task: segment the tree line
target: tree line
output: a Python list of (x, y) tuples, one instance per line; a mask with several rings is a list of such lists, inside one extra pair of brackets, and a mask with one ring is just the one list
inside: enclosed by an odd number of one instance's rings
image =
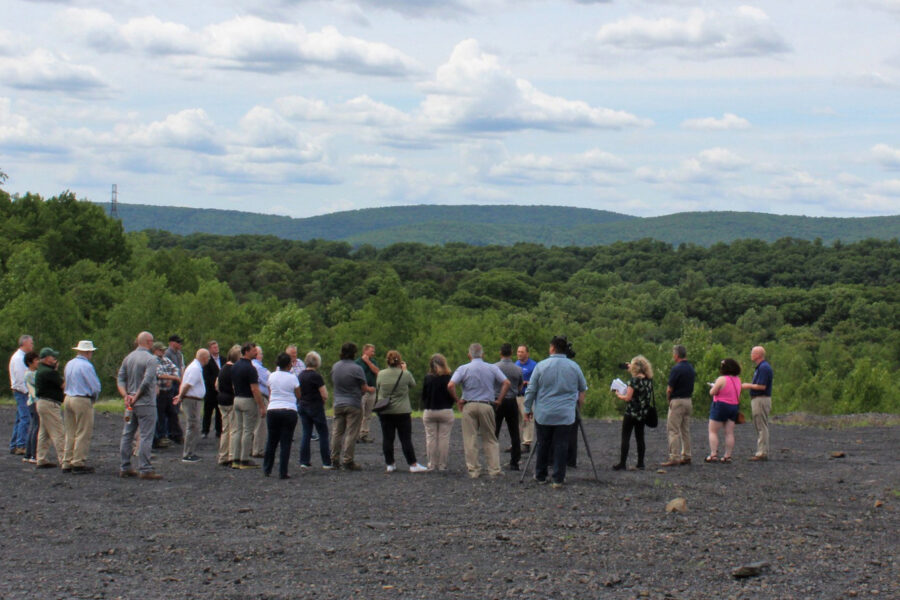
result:
[(126, 232), (98, 206), (67, 192), (46, 200), (33, 194), (11, 196), (0, 189), (0, 336), (11, 353), (19, 334), (31, 333), (39, 344), (66, 350), (80, 339), (92, 339), (99, 348), (94, 360), (107, 391), (113, 390), (113, 376), (138, 331), (146, 329), (160, 337), (179, 332), (189, 351), (215, 338), (224, 346), (251, 339), (267, 348), (268, 361), (289, 343), (321, 352), (327, 369), (345, 340), (376, 344), (380, 357), (391, 347), (399, 350), (417, 375), (424, 372), (430, 354), (443, 352), (454, 366), (465, 362), (468, 343), (479, 341), (490, 358), (503, 342), (529, 345), (538, 359), (545, 356), (552, 335), (568, 334), (590, 384), (585, 412), (588, 416), (614, 415), (619, 410), (608, 390), (609, 381), (620, 374), (618, 364), (640, 353), (649, 358), (662, 378), (671, 364), (671, 345), (685, 343), (699, 378), (694, 400), (698, 415), (709, 406), (704, 381), (713, 381), (720, 359), (734, 356), (750, 374), (749, 348), (765, 344), (776, 372), (775, 412), (802, 410), (820, 413), (900, 411), (900, 244), (896, 239), (827, 244), (787, 238), (770, 243), (750, 239), (704, 246), (643, 240), (588, 247), (552, 247), (521, 243), (510, 246), (432, 245), (400, 243), (381, 248), (330, 241), (290, 241), (268, 236), (175, 235), (164, 231)]

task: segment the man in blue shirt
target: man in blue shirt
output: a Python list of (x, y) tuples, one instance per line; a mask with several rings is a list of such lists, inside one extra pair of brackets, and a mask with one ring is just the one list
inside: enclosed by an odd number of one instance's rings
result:
[(524, 408), (525, 394), (532, 373), (537, 365), (536, 361), (530, 358), (529, 353), (528, 345), (520, 345), (517, 350), (517, 360), (515, 364), (522, 369), (523, 386), (521, 391), (517, 398), (520, 414), (519, 426), (523, 452), (530, 452), (532, 444), (534, 440), (534, 420), (525, 420), (525, 412)]
[(552, 447), (553, 461), (552, 488), (560, 488), (565, 481), (570, 432), (576, 418), (576, 408), (583, 404), (587, 386), (585, 378), (578, 364), (567, 357), (569, 346), (566, 337), (555, 336), (550, 345), (550, 356), (535, 367), (525, 394), (525, 405), (526, 419), (535, 419), (537, 449), (535, 479), (540, 483), (547, 482), (549, 455)]
[[(257, 352), (256, 357), (252, 361), (253, 366), (257, 369), (259, 391), (263, 400), (264, 407), (268, 408), (270, 391), (268, 383), (270, 372), (263, 364), (263, 350), (261, 346), (257, 346)], [(266, 420), (262, 414), (261, 418), (257, 420), (254, 433), (251, 451), (251, 456), (255, 458), (263, 458), (268, 434)]]
[(64, 425), (65, 429), (64, 453), (61, 462), (62, 471), (77, 474), (91, 473), (95, 468), (85, 465), (92, 438), (94, 418), (93, 404), (99, 397), (101, 385), (91, 359), (96, 348), (90, 340), (82, 340), (72, 349), (77, 351), (77, 356), (67, 363), (64, 371), (65, 375)]
[(773, 375), (773, 369), (766, 359), (766, 350), (761, 346), (756, 346), (751, 350), (750, 359), (757, 365), (753, 376), (752, 383), (743, 383), (741, 388), (749, 390), (751, 399), (752, 419), (758, 434), (757, 449), (756, 454), (748, 460), (753, 461), (767, 461), (769, 452), (769, 416), (771, 409), (771, 402)]

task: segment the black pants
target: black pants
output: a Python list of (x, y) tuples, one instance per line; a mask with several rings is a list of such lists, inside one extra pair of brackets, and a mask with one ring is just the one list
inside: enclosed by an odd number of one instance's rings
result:
[[(570, 430), (568, 435), (567, 460), (567, 466), (570, 468), (577, 468), (578, 439), (580, 416), (576, 412), (576, 421), (570, 426)], [(551, 446), (550, 451), (549, 462), (552, 463), (554, 459), (553, 456), (553, 449)]]
[(268, 432), (263, 464), (264, 474), (269, 475), (273, 471), (276, 449), (280, 444), (279, 463), (279, 475), (283, 478), (287, 476), (293, 434), (298, 421), (298, 412), (290, 409), (277, 409), (266, 411), (266, 421)]
[(506, 398), (495, 409), (495, 434), (498, 438), (502, 427), (502, 421), (506, 421), (512, 447), (511, 452), (510, 465), (518, 466), (521, 456), (521, 441), (519, 431), (519, 410), (517, 400), (514, 398), (510, 399)]
[(552, 478), (555, 483), (563, 483), (566, 476), (566, 467), (571, 425), (542, 425), (536, 421), (535, 425), (536, 449), (536, 467), (535, 476), (538, 481), (546, 480), (548, 473), (548, 465), (552, 457), (553, 470)]
[(213, 413), (215, 416), (215, 431), (217, 436), (220, 436), (222, 432), (222, 424), (221, 415), (217, 409), (217, 393), (211, 396), (206, 396), (204, 400), (203, 416), (202, 421), (202, 433), (206, 436), (210, 431)]
[(636, 419), (626, 414), (623, 419), (621, 441), (620, 464), (625, 465), (629, 450), (630, 437), (633, 429), (636, 441), (638, 456), (637, 467), (644, 467), (645, 444), (644, 435), (644, 422)]
[(180, 424), (178, 408), (173, 403), (173, 399), (176, 392), (174, 386), (167, 390), (159, 390), (157, 397), (157, 415), (156, 434), (155, 439), (159, 439), (165, 437), (169, 438), (177, 443), (183, 443), (184, 437), (183, 431)]
[(395, 432), (399, 437), (402, 450), (408, 464), (412, 465), (417, 463), (411, 436), (412, 429), (411, 414), (379, 414), (379, 418), (382, 430), (383, 438), (383, 452), (386, 465), (394, 465), (394, 450)]

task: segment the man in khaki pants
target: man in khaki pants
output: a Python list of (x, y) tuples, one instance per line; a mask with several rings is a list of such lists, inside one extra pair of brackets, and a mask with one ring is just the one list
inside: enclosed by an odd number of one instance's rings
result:
[(758, 434), (757, 451), (750, 461), (767, 461), (769, 452), (769, 414), (771, 410), (771, 403), (773, 375), (773, 369), (766, 359), (766, 350), (761, 346), (756, 346), (751, 351), (750, 358), (757, 365), (753, 376), (752, 383), (743, 383), (741, 388), (749, 390), (751, 399), (752, 419)]
[(39, 355), (40, 363), (35, 374), (35, 391), (37, 399), (36, 404), (40, 422), (36, 452), (36, 468), (40, 469), (57, 467), (56, 463), (49, 461), (47, 457), (51, 443), (55, 448), (58, 461), (62, 461), (64, 453), (64, 432), (61, 414), (61, 405), (64, 399), (63, 390), (63, 380), (57, 369), (59, 353), (51, 348), (46, 347), (41, 349)]
[(96, 349), (91, 340), (81, 340), (74, 349), (78, 355), (65, 366), (65, 449), (62, 461), (62, 471), (77, 474), (93, 473), (94, 467), (85, 464), (92, 439), (94, 417), (93, 403), (98, 399), (101, 389), (101, 385), (91, 360), (93, 353)]
[(530, 452), (534, 440), (535, 428), (533, 419), (526, 419), (524, 406), (525, 400), (525, 395), (532, 373), (537, 365), (536, 361), (530, 358), (529, 350), (527, 345), (520, 345), (517, 350), (517, 360), (515, 364), (522, 369), (523, 385), (521, 391), (521, 395), (517, 396), (517, 402), (519, 409), (520, 416), (519, 425), (523, 452)]
[(673, 359), (675, 363), (670, 372), (667, 390), (668, 409), (667, 422), (668, 446), (668, 459), (660, 465), (666, 467), (691, 464), (690, 422), (692, 411), (692, 396), (696, 375), (694, 368), (686, 359), (686, 348), (682, 345), (675, 345), (673, 349)]
[[(494, 406), (498, 399), (504, 398), (511, 383), (496, 365), (484, 362), (482, 345), (474, 343), (469, 346), (468, 355), (471, 361), (457, 368), (448, 384), (448, 390), (455, 395), (455, 385), (460, 384), (463, 389), (462, 399), (457, 402), (462, 415), (462, 429), (466, 463), (470, 478), (478, 478), (481, 473), (478, 444), (479, 436), (484, 451), (489, 477), (502, 475), (499, 457), (499, 446), (496, 435)], [(494, 382), (501, 384), (500, 392), (495, 396)]]

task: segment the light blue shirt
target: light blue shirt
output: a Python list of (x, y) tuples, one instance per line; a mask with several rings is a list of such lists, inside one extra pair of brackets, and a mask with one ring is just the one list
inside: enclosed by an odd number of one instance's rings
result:
[(260, 393), (264, 396), (268, 398), (270, 393), (268, 382), (270, 374), (270, 371), (257, 359), (253, 359), (252, 363), (256, 369), (259, 377), (258, 382)]
[(69, 396), (86, 397), (91, 398), (93, 402), (98, 399), (101, 389), (101, 384), (94, 367), (90, 361), (84, 356), (79, 355), (67, 363), (64, 371), (65, 383), (65, 394)]
[(533, 372), (526, 391), (524, 408), (526, 413), (533, 413), (536, 423), (543, 425), (569, 425), (575, 422), (576, 407), (579, 393), (587, 390), (586, 380), (578, 364), (562, 354), (554, 354), (537, 364)]
[(474, 358), (471, 362), (458, 367), (451, 377), (451, 382), (462, 385), (463, 391), (463, 399), (467, 402), (493, 402), (496, 398), (494, 383), (502, 384), (508, 379), (499, 368), (494, 364), (485, 363), (482, 358)]

